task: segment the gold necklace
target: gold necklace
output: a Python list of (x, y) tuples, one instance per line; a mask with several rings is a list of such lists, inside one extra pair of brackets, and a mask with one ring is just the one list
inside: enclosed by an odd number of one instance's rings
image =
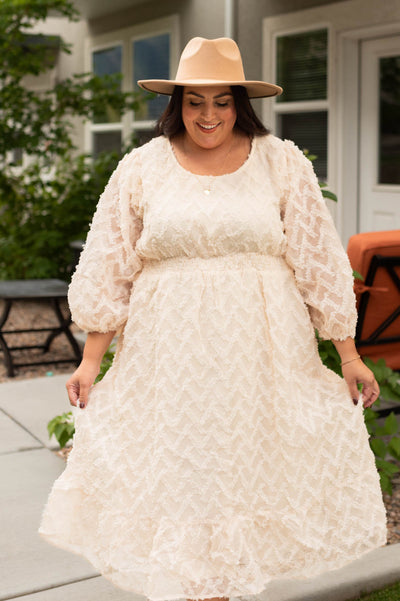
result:
[[(236, 138), (234, 137), (233, 141), (224, 159), (220, 168), (221, 174), (205, 176), (208, 177), (208, 185), (204, 186), (203, 182), (199, 178), (201, 174), (197, 174), (190, 172), (197, 180), (200, 184), (203, 189), (203, 193), (207, 196), (211, 194), (212, 190), (212, 178), (224, 174), (223, 171), (228, 158), (236, 142)], [(188, 157), (188, 153), (184, 150), (185, 156)]]

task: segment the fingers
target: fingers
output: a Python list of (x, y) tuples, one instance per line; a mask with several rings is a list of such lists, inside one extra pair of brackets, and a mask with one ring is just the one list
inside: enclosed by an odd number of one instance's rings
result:
[(347, 375), (343, 369), (343, 376), (347, 384), (354, 405), (357, 405), (360, 397), (360, 392), (358, 388), (358, 381), (356, 377), (351, 377), (347, 376)]
[(357, 380), (352, 380), (351, 382), (347, 382), (354, 405), (357, 405), (360, 397), (360, 392), (357, 385)]
[(83, 409), (87, 406), (88, 402), (89, 391), (93, 382), (75, 376), (75, 374), (67, 381), (66, 386), (69, 399), (71, 405)]
[(375, 379), (373, 380), (375, 381), (366, 383), (363, 387), (362, 392), (362, 396), (363, 406), (366, 408), (371, 407), (374, 402), (378, 399), (379, 395), (379, 387)]
[[(371, 370), (361, 361), (359, 362), (351, 362), (347, 365), (342, 367), (343, 375), (346, 381), (354, 404), (357, 405), (360, 400), (365, 408), (370, 407), (379, 398), (379, 386)], [(360, 383), (362, 387), (362, 391), (360, 394), (359, 387)]]
[(369, 374), (365, 377), (358, 380), (358, 384), (362, 384), (362, 390), (360, 398), (365, 408), (371, 407), (374, 402), (378, 399), (380, 390), (379, 391), (379, 386), (373, 374), (369, 370)]
[(91, 385), (87, 384), (81, 383), (80, 387), (79, 402), (79, 406), (82, 410), (83, 409), (87, 406), (88, 402), (88, 396)]
[(67, 381), (66, 386), (69, 399), (71, 405), (76, 407), (79, 399), (80, 386), (78, 381), (74, 381), (71, 377), (71, 379)]

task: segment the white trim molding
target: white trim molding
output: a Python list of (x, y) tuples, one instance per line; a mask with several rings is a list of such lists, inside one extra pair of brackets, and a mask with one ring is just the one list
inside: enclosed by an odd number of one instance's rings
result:
[[(360, 104), (359, 100), (360, 62), (359, 56), (361, 41), (400, 33), (400, 5), (398, 0), (387, 0), (383, 3), (378, 3), (373, 0), (347, 0), (263, 19), (263, 80), (275, 82), (275, 40), (277, 36), (326, 27), (329, 31), (328, 89), (329, 107), (328, 136), (328, 161), (329, 187), (338, 195), (338, 202), (334, 210), (335, 221), (343, 242), (347, 244), (348, 237), (358, 231), (359, 182), (359, 122)], [(262, 115), (265, 124), (274, 126), (274, 100), (266, 99), (263, 103)]]

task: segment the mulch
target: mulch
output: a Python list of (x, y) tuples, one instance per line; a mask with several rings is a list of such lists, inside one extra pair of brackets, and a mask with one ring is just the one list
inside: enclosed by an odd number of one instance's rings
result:
[[(12, 306), (9, 316), (4, 326), (6, 330), (49, 327), (58, 326), (58, 320), (48, 302), (44, 301), (21, 302), (15, 301)], [(65, 335), (61, 334), (53, 341), (50, 351), (44, 354), (42, 349), (34, 349), (23, 351), (16, 351), (12, 353), (14, 361), (21, 363), (29, 361), (52, 361), (72, 358), (73, 354), (71, 347)], [(0, 348), (0, 382), (18, 380), (56, 374), (72, 373), (75, 368), (74, 363), (55, 364), (21, 367), (17, 368), (15, 377), (7, 378), (7, 371), (3, 359), (3, 354)], [(4, 334), (8, 345), (13, 346), (39, 345), (45, 342), (48, 332)], [(68, 312), (66, 301), (61, 307), (64, 317)], [(0, 315), (2, 314), (4, 302), (0, 300)], [(75, 325), (71, 326), (73, 332), (78, 330)]]
[[(20, 304), (15, 303), (6, 324), (7, 329), (37, 327), (46, 327), (56, 324), (57, 320), (48, 305), (38, 302)], [(74, 370), (74, 364), (54, 364), (18, 368), (15, 378), (8, 378), (0, 349), (0, 383), (10, 381), (69, 373)], [(400, 474), (393, 479), (393, 493), (391, 497), (385, 493), (383, 497), (388, 516), (388, 544), (400, 543)], [(62, 335), (55, 339), (50, 350), (45, 358), (51, 361), (71, 357), (71, 348), (65, 336)], [(40, 333), (18, 334), (18, 342), (15, 340), (17, 336), (11, 342), (18, 345), (39, 344), (44, 341), (46, 334)], [(19, 351), (18, 359), (25, 357), (33, 360), (33, 356), (38, 360), (44, 356), (41, 350), (32, 350), (30, 351)], [(66, 460), (68, 454), (68, 450), (62, 450), (57, 453)], [(3, 308), (0, 303), (0, 315)], [(67, 311), (66, 305), (62, 310)], [(75, 325), (73, 329), (77, 330)]]

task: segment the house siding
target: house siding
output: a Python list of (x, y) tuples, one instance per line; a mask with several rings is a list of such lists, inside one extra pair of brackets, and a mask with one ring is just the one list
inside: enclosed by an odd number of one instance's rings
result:
[(224, 36), (224, 2), (220, 0), (170, 0), (166, 2), (150, 2), (132, 7), (126, 10), (110, 14), (89, 21), (89, 35), (96, 36), (111, 31), (157, 19), (175, 14), (179, 14), (180, 24), (180, 37), (182, 48), (192, 37), (199, 36), (213, 38)]

